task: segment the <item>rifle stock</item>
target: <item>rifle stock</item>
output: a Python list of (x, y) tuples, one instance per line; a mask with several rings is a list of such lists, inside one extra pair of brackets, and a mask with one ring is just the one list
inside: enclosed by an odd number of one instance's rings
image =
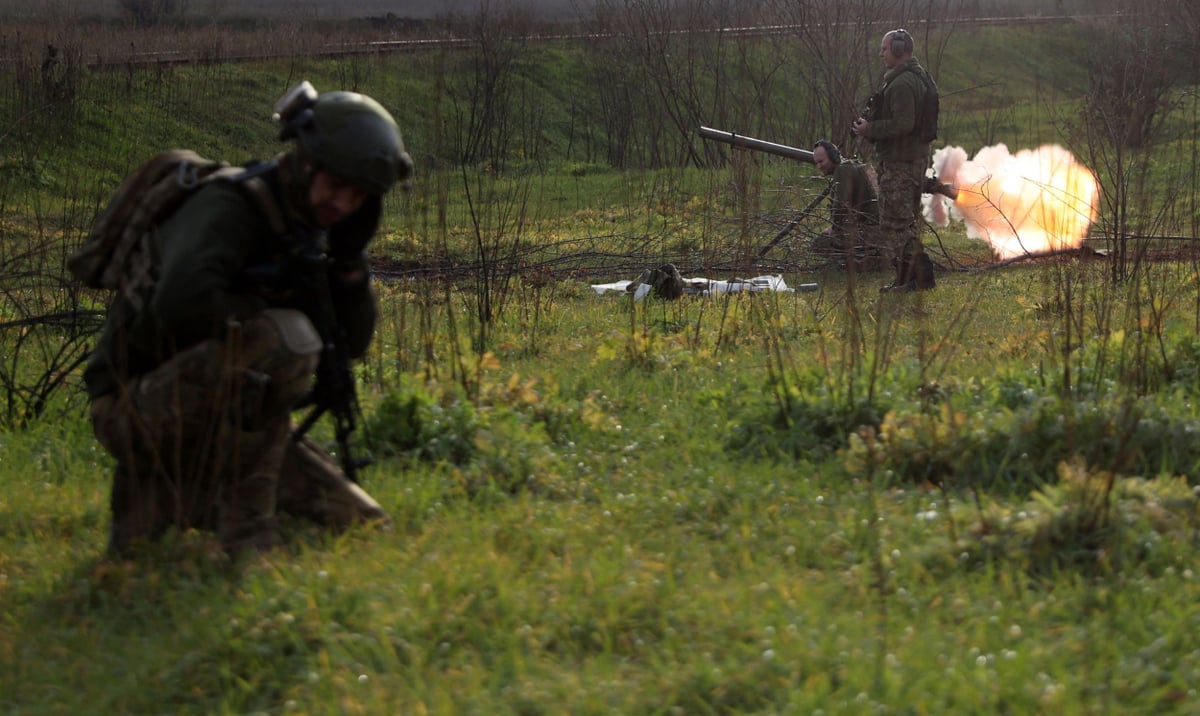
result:
[(814, 152), (795, 147), (771, 142), (722, 130), (701, 126), (698, 134), (703, 138), (729, 144), (735, 147), (768, 153), (798, 161), (815, 164)]

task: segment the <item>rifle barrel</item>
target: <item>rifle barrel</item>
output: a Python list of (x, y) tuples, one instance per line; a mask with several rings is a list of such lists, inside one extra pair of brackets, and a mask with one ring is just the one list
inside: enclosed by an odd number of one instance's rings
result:
[(701, 126), (698, 131), (702, 138), (723, 142), (738, 147), (772, 154), (807, 163), (815, 163), (813, 152), (799, 148), (767, 141), (712, 128)]

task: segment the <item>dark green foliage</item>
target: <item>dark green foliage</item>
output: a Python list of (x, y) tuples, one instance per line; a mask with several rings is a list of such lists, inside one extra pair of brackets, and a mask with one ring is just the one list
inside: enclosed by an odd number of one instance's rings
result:
[(557, 490), (562, 471), (557, 453), (552, 449), (546, 426), (536, 410), (523, 410), (505, 403), (479, 408), (454, 391), (436, 395), (431, 388), (414, 385), (415, 381), (405, 381), (406, 385), (387, 394), (369, 418), (365, 429), (377, 453), (384, 457), (405, 457), (428, 463), (448, 463), (458, 470), (460, 486), (473, 495), (494, 491), (509, 495), (529, 488), (543, 492)]
[(781, 405), (777, 403), (756, 403), (747, 410), (742, 420), (732, 426), (727, 442), (730, 448), (749, 457), (783, 458), (787, 457), (818, 461), (829, 458), (838, 450), (846, 446), (847, 437), (863, 426), (879, 426), (887, 407), (865, 400), (859, 400), (848, 403), (844, 400), (822, 393), (812, 397), (803, 397), (794, 393)]
[(436, 462), (445, 461), (459, 466), (467, 463), (476, 456), (475, 435), (479, 425), (479, 418), (472, 403), (455, 396), (436, 396), (428, 389), (410, 382), (384, 396), (377, 407), (367, 419), (364, 430), (370, 437), (374, 449), (382, 456), (407, 456), (424, 461)]
[(1017, 562), (1030, 575), (1046, 583), (1067, 574), (1081, 574), (1092, 580), (1116, 573), (1163, 575), (1178, 562), (1168, 545), (1197, 529), (1197, 495), (1183, 478), (1118, 479), (1110, 472), (1087, 467), (1081, 459), (1060, 463), (1053, 483), (1032, 492), (1021, 502), (992, 506), (981, 512), (967, 502), (941, 518), (971, 526), (968, 535), (951, 533), (927, 541), (919, 551), (919, 558), (932, 571), (939, 574), (963, 570), (1003, 569), (1006, 563)]
[[(945, 407), (941, 412), (892, 414), (883, 421), (875, 447), (878, 463), (895, 481), (940, 484), (1026, 494), (1056, 480), (1060, 465), (1077, 457), (1125, 476), (1153, 477), (1165, 473), (1195, 475), (1200, 462), (1200, 445), (1194, 437), (1200, 429), (1200, 421), (1173, 404), (1184, 397), (1122, 402), (1114, 398), (1064, 399), (1043, 396), (1012, 408), (984, 407), (970, 414)], [(867, 448), (860, 443), (851, 447), (852, 460), (863, 458)], [(1020, 392), (1018, 400), (1029, 400), (1025, 392)], [(851, 470), (857, 470), (858, 462), (850, 462)], [(1014, 395), (1013, 389), (1005, 388), (1004, 394)]]
[(1200, 336), (1184, 336), (1175, 344), (1167, 361), (1170, 383), (1193, 390), (1200, 389)]

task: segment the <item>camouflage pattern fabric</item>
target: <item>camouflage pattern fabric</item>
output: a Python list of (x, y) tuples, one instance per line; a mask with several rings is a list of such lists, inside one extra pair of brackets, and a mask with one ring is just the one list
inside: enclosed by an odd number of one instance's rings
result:
[(228, 552), (269, 549), (280, 542), (276, 521), (276, 507), (340, 528), (359, 520), (386, 520), (386, 515), (376, 502), (344, 477), (330, 458), (309, 441), (292, 441), (290, 410), (308, 392), (321, 343), (307, 318), (297, 311), (270, 308), (231, 328), (225, 341), (209, 339), (182, 351), (152, 371), (121, 385), (117, 391), (97, 398), (90, 408), (96, 438), (117, 460), (111, 502), (113, 519), (109, 550), (123, 556), (141, 540), (154, 541), (172, 527), (214, 531)]
[(898, 269), (896, 285), (904, 283), (910, 278), (908, 267), (926, 253), (919, 237), (920, 226), (921, 194), (925, 179), (926, 158), (913, 160), (880, 162), (878, 175), (880, 211), (878, 238), (879, 247)]
[(140, 290), (151, 281), (153, 273), (149, 259), (141, 249), (144, 236), (158, 223), (168, 216), (202, 183), (222, 176), (229, 177), (242, 173), (242, 169), (214, 160), (207, 160), (190, 150), (163, 151), (147, 161), (126, 177), (104, 210), (97, 218), (84, 244), (68, 257), (67, 264), (73, 275), (91, 287), (117, 290), (137, 308), (141, 308)]

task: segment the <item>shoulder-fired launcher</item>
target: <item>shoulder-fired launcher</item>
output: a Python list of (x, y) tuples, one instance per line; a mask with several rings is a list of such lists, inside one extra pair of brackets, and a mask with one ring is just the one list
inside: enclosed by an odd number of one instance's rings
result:
[(735, 147), (768, 153), (811, 164), (815, 163), (813, 152), (795, 147), (771, 142), (717, 129), (701, 126), (698, 133), (703, 138), (727, 143)]

